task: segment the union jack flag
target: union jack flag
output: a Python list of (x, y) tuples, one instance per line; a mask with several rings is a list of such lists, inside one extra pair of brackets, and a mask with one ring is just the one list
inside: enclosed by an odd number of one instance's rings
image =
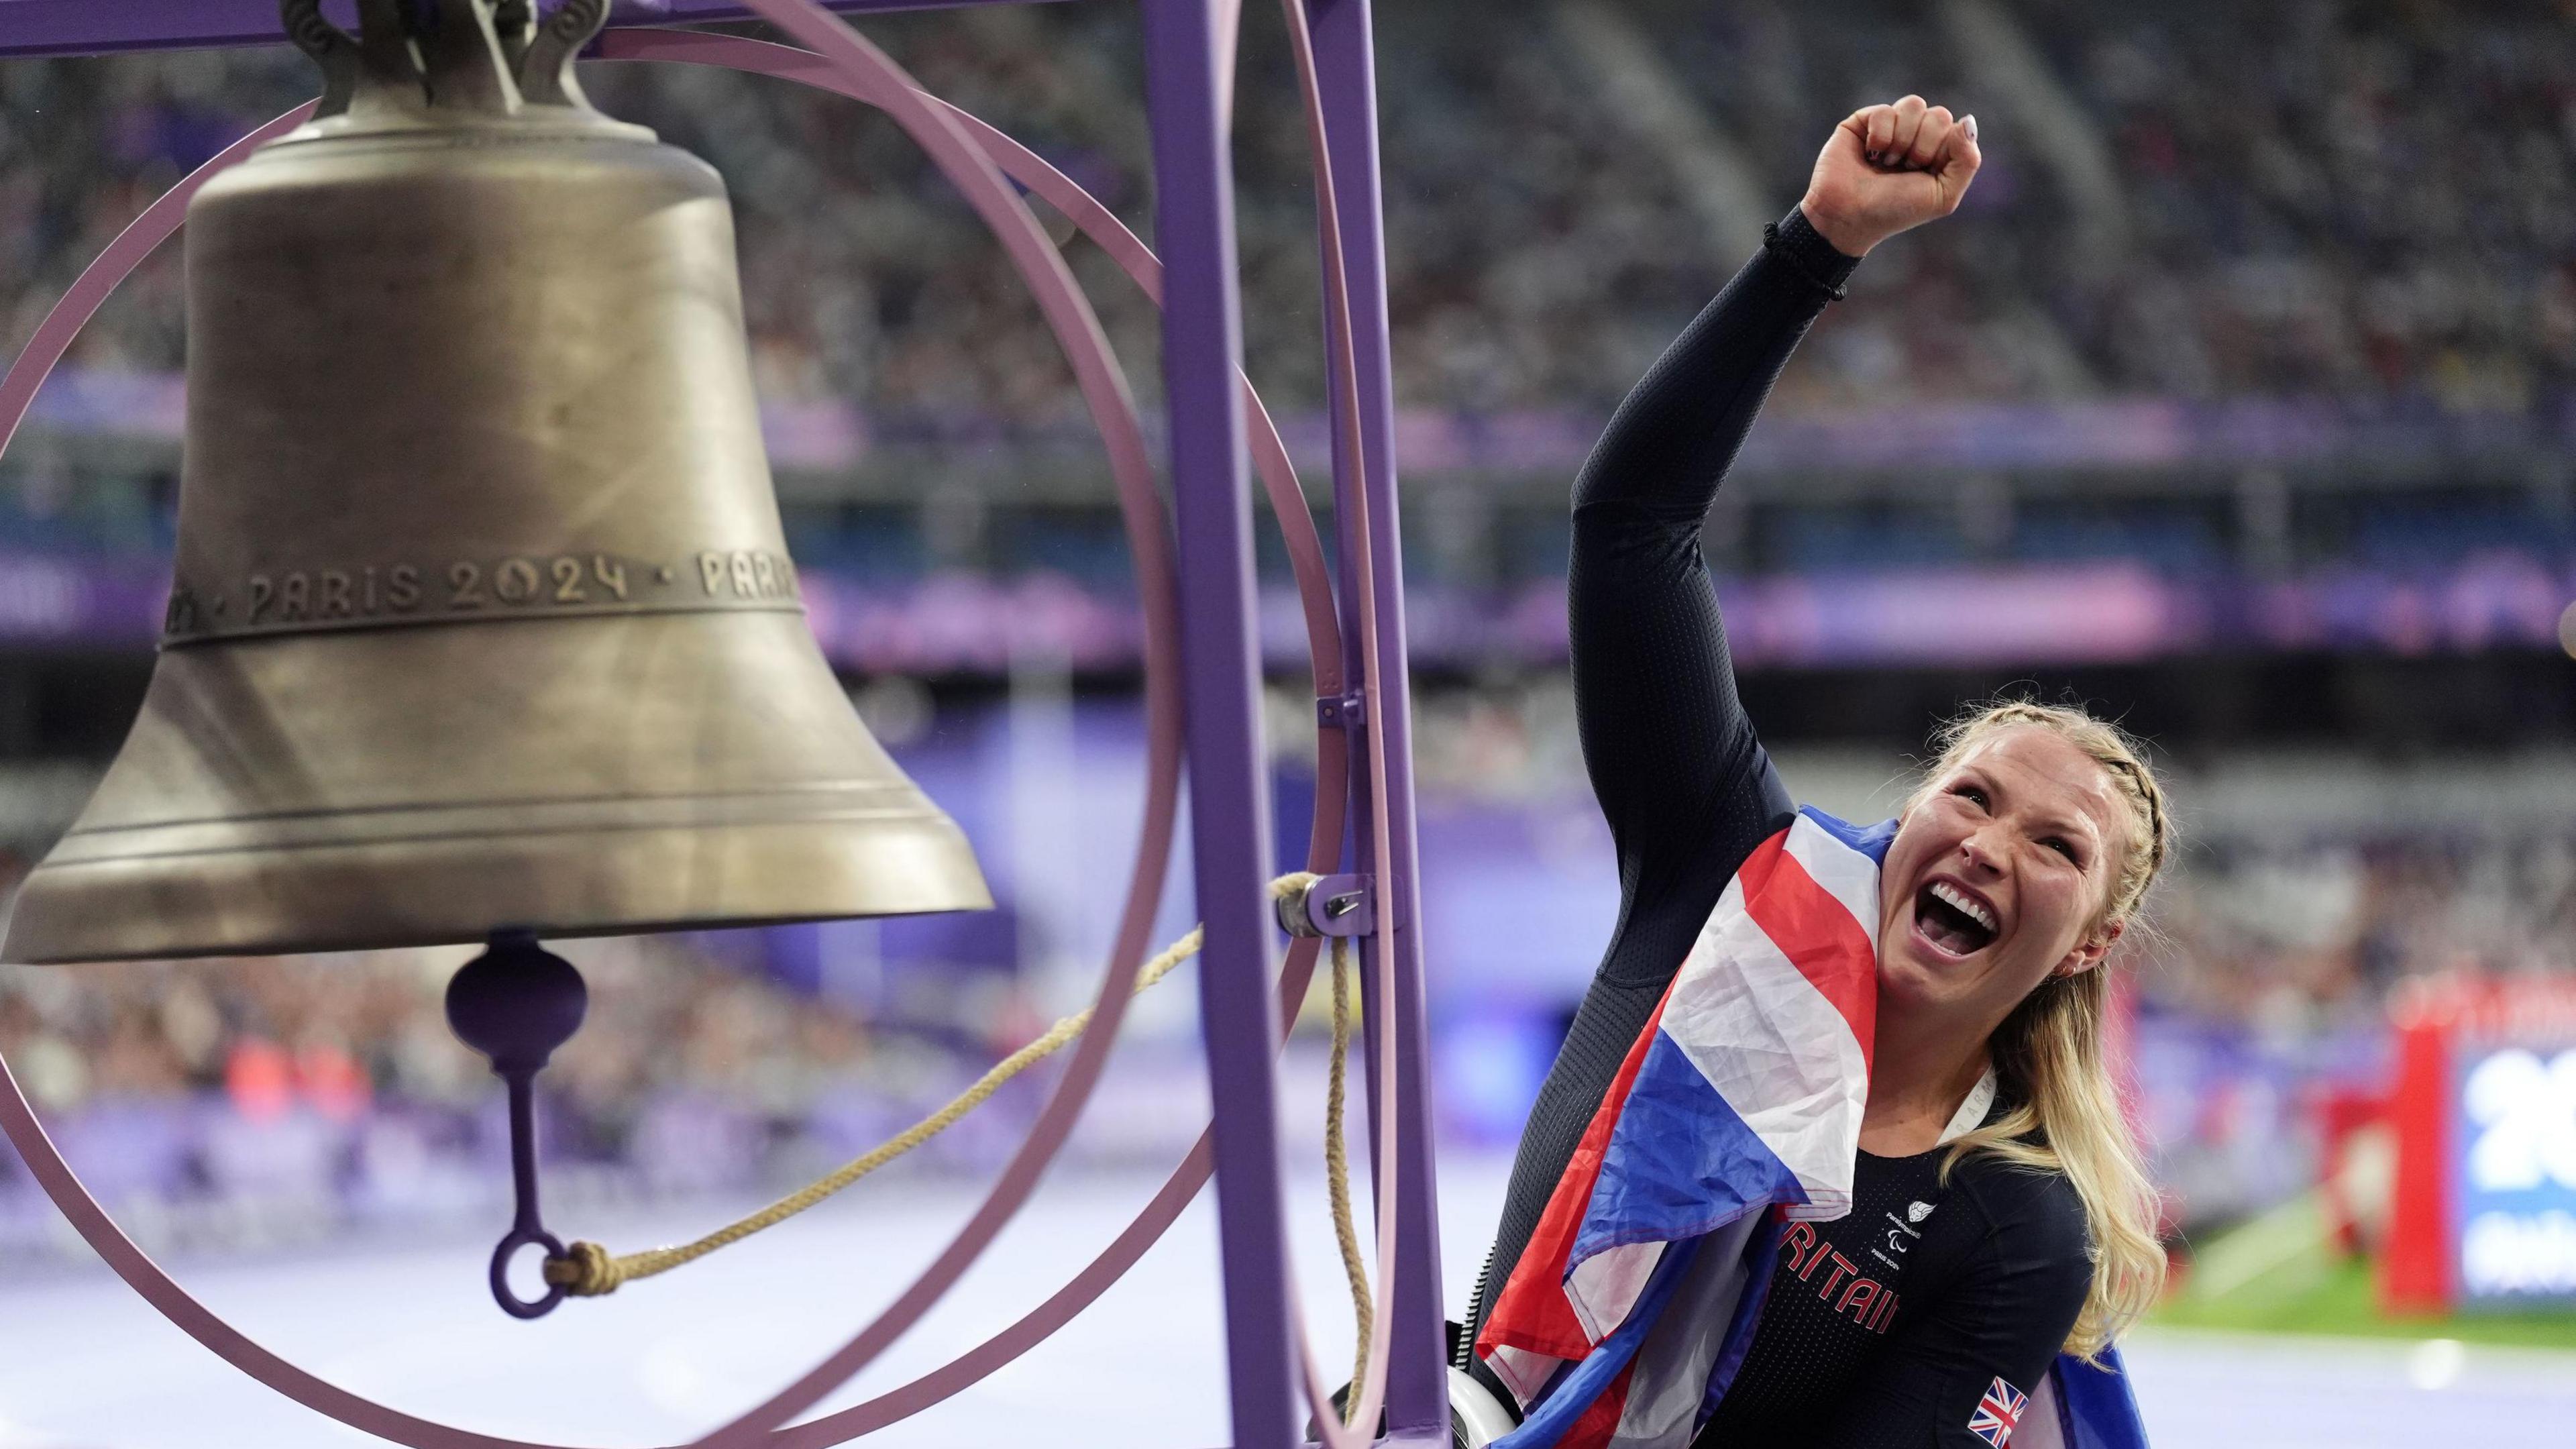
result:
[[(1755, 850), (1725, 889), (1691, 951), (1614, 1078), (1482, 1330), (1475, 1352), (1508, 1389), (1524, 1418), (1490, 1449), (1685, 1449), (1725, 1395), (1757, 1328), (1783, 1222), (1838, 1219), (1848, 1213), (1875, 1025), (1880, 869), (1898, 821), (1862, 829), (1809, 809)], [(2035, 1427), (2063, 1423), (2068, 1449), (2146, 1449), (2145, 1435), (2116, 1354), (2106, 1348), (2098, 1363), (2062, 1355), (2049, 1371)], [(2030, 1399), (1998, 1377), (1969, 1427), (1993, 1449), (2005, 1448)]]
[(1968, 1425), (1969, 1431), (1997, 1449), (2005, 1449), (2027, 1405), (2027, 1397), (1998, 1375), (1986, 1391)]

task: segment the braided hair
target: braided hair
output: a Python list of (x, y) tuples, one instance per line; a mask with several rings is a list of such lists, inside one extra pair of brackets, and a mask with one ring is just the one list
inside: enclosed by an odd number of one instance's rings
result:
[[(2109, 992), (2108, 967), (2045, 978), (1998, 1026), (1987, 1048), (2009, 1108), (2001, 1117), (1953, 1142), (1943, 1172), (1969, 1152), (1984, 1152), (2035, 1170), (2064, 1174), (2085, 1206), (2095, 1275), (2065, 1348), (2072, 1353), (2095, 1356), (2157, 1299), (2165, 1279), (2166, 1257), (2156, 1234), (2159, 1202), (2130, 1131), (2102, 1051)], [(2004, 731), (2028, 727), (2056, 732), (2101, 765), (2126, 802), (2129, 828), (2096, 930), (2125, 925), (2134, 919), (2174, 846), (2170, 808), (2141, 743), (2117, 725), (2072, 707), (2005, 698), (1967, 712), (1940, 729), (1934, 740), (1938, 753), (1907, 811), (1974, 747)]]

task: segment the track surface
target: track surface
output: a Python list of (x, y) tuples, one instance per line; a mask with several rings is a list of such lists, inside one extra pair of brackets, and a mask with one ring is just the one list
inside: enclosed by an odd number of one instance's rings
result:
[[(666, 1444), (701, 1431), (806, 1366), (903, 1282), (975, 1200), (969, 1184), (886, 1182), (694, 1268), (526, 1326), (504, 1319), (480, 1290), (483, 1247), (463, 1240), (414, 1249), (349, 1249), (180, 1269), (212, 1305), (317, 1371), (402, 1406), (491, 1430), (598, 1445)], [(2364, 1449), (2385, 1445), (2565, 1446), (2576, 1417), (2576, 1355), (2378, 1342), (2145, 1334), (2131, 1352), (2157, 1449)], [(0, 1449), (301, 1449), (367, 1442), (265, 1395), (163, 1324), (101, 1269), (36, 1281), (0, 1281)], [(1204, 1201), (1084, 1320), (973, 1391), (873, 1439), (886, 1446), (1008, 1444), (1039, 1430), (1052, 1445), (1194, 1449), (1222, 1443), (1224, 1418), (1212, 1219)], [(949, 1300), (836, 1406), (886, 1387), (968, 1346), (1085, 1260), (1151, 1190), (1144, 1176), (1069, 1177), (1049, 1186)], [(1348, 1306), (1330, 1244), (1320, 1178), (1304, 1179), (1291, 1221), (1319, 1351), (1336, 1365), (1348, 1363)], [(1469, 1158), (1444, 1167), (1445, 1258), (1452, 1301), (1462, 1299), (1501, 1191), (1504, 1162)], [(579, 1225), (619, 1248), (683, 1236), (730, 1210), (730, 1203), (633, 1222)]]

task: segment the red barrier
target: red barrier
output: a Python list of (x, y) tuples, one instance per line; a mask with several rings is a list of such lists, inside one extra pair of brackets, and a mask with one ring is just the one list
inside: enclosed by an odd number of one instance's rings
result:
[(2390, 1117), (2399, 1140), (2390, 1228), (2379, 1275), (2379, 1306), (2390, 1315), (2419, 1315), (2479, 1308), (2576, 1310), (2576, 979), (2556, 972), (2502, 976), (2442, 975), (2408, 981), (2391, 1002), (2398, 1057)]
[(2397, 1034), (2397, 1069), (2390, 1114), (2399, 1142), (2389, 1230), (2380, 1261), (2378, 1297), (2382, 1314), (2405, 1317), (2448, 1313), (2456, 1302), (2456, 1281), (2451, 1269), (2456, 1216), (2450, 1188), (2451, 1036), (2457, 1013), (2427, 993), (2404, 992), (2392, 1012)]

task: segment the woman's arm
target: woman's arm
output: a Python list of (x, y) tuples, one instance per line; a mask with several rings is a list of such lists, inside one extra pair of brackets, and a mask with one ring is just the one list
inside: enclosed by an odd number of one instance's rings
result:
[(1853, 266), (1794, 212), (1627, 396), (1575, 485), (1569, 594), (1578, 725), (1589, 772), (1618, 849), (1623, 893), (1618, 927), (1525, 1125), (1485, 1280), (1466, 1321), (1476, 1331), (1515, 1265), (1605, 1090), (1730, 874), (1793, 807), (1739, 702), (1713, 584), (1697, 544), (1704, 515), (1759, 406), (1796, 343)]
[[(1953, 144), (1948, 113), (1911, 98), (1847, 117), (1822, 151), (1806, 197), (1623, 401), (1576, 482), (1569, 597), (1578, 722), (1589, 773), (1619, 850), (1623, 897), (1616, 931), (1524, 1129), (1485, 1278), (1469, 1311), (1469, 1331), (1480, 1332), (1608, 1084), (1732, 872), (1792, 806), (1739, 701), (1712, 581), (1698, 546), (1702, 520), (1754, 417), (1797, 342), (1867, 249), (1892, 232), (1948, 212), (1977, 166), (1972, 132)], [(1918, 194), (1912, 146), (1932, 140), (1924, 156), (1950, 176), (1937, 202)]]
[(1751, 812), (1721, 810), (1726, 795), (1770, 772), (1738, 695), (1712, 580), (1699, 546), (1704, 518), (1749, 428), (1798, 341), (1856, 264), (1825, 241), (1801, 211), (1793, 210), (1756, 255), (1671, 346), (1622, 403), (1575, 484), (1569, 591), (1572, 662), (1580, 734), (1591, 782), (1619, 849), (1622, 878), (1633, 900), (1660, 871), (1697, 867), (1710, 833), (1740, 824), (1755, 843), (1787, 803), (1773, 780)]
[[(1639, 905), (1640, 883), (1662, 869), (1707, 870), (1711, 830), (1733, 830), (1744, 815), (1761, 832), (1786, 801), (1740, 705), (1712, 584), (1698, 545), (1705, 513), (1789, 354), (1862, 256), (1884, 238), (1955, 210), (1981, 164), (1975, 122), (1909, 95), (1894, 104), (1862, 108), (1840, 123), (1821, 150), (1802, 203), (1766, 235), (1765, 247), (1692, 323), (1624, 400), (1577, 480), (1569, 589), (1573, 667), (1580, 732), (1591, 781), (1619, 848), (1627, 909)], [(1730, 873), (1743, 857), (1737, 850), (1715, 866)]]

